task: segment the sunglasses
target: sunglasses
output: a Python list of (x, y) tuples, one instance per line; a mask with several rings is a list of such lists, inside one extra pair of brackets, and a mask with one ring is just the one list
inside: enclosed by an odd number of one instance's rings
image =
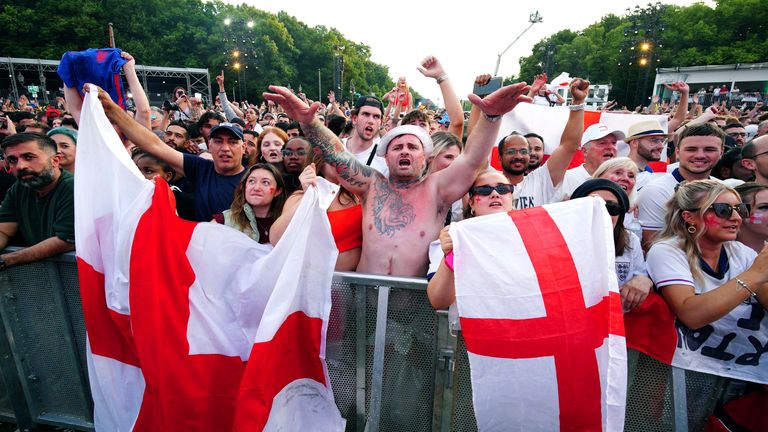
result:
[[(741, 203), (734, 206), (726, 203), (715, 203), (706, 210), (712, 209), (714, 213), (718, 218), (725, 219), (729, 219), (731, 216), (734, 210), (736, 210), (738, 215), (743, 219), (749, 218), (751, 210), (751, 206), (745, 203)], [(695, 208), (693, 209), (689, 209), (689, 211), (699, 211), (701, 208)]]
[(610, 216), (618, 216), (623, 212), (623, 208), (622, 207), (619, 203), (611, 201), (607, 201), (606, 200), (605, 205), (607, 211)]
[(507, 194), (512, 192), (514, 188), (511, 184), (499, 184), (495, 186), (486, 185), (473, 187), (470, 191), (470, 194), (474, 195), (489, 196), (495, 190), (498, 194), (503, 195)]

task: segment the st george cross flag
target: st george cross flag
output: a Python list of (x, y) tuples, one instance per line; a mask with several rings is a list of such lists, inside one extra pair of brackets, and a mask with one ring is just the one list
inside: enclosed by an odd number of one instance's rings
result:
[(343, 430), (344, 422), (334, 404), (324, 360), (326, 328), (330, 309), (330, 287), (336, 255), (325, 211), (330, 191), (309, 191), (277, 248), (257, 244), (241, 233), (223, 226), (184, 221), (175, 216), (171, 193), (165, 181), (145, 181), (131, 160), (103, 112), (95, 90), (85, 96), (78, 146), (75, 198), (78, 266), (86, 327), (89, 375), (94, 401), (94, 423), (97, 431), (244, 430), (303, 430), (301, 424), (317, 424), (324, 430)]
[(474, 409), (479, 431), (581, 431), (588, 430), (623, 431), (626, 390), (626, 352), (619, 292), (614, 269), (614, 251), (610, 219), (601, 199), (586, 198), (470, 219), (451, 225), (450, 232), (453, 241), (457, 308), (470, 362)]
[[(544, 149), (545, 157), (549, 156), (560, 144), (561, 135), (569, 117), (569, 110), (564, 106), (552, 107), (530, 104), (519, 104), (514, 110), (504, 115), (497, 142), (503, 137), (514, 131), (524, 134), (531, 133), (539, 134), (544, 140)], [(620, 130), (626, 133), (629, 127), (639, 122), (651, 120), (659, 121), (663, 128), (667, 128), (667, 117), (662, 115), (647, 115), (606, 112), (587, 110), (584, 114), (584, 129), (595, 123), (603, 123), (613, 130)], [(629, 151), (628, 145), (621, 140), (618, 144), (618, 154), (625, 157)], [(577, 166), (583, 162), (583, 155), (579, 151), (574, 157), (571, 167)], [(500, 170), (497, 153), (495, 149), (492, 154), (494, 166)], [(666, 160), (665, 150), (662, 154), (662, 160)]]

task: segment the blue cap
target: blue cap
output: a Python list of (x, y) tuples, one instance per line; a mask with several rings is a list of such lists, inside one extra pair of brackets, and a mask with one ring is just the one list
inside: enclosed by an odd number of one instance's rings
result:
[(210, 137), (220, 130), (225, 130), (229, 132), (240, 140), (244, 140), (243, 134), (240, 128), (231, 123), (221, 123), (211, 128)]

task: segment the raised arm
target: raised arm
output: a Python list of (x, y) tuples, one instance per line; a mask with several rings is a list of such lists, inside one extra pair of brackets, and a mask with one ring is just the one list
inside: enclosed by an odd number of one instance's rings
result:
[(120, 56), (128, 61), (123, 66), (123, 70), (135, 105), (136, 113), (134, 120), (151, 131), (151, 109), (149, 101), (136, 73), (135, 66), (135, 58), (127, 52), (123, 51)]
[(530, 90), (524, 81), (501, 88), (482, 99), (476, 95), (470, 94), (469, 99), (482, 113), (472, 133), (468, 138), (465, 150), (450, 166), (434, 174), (438, 193), (443, 202), (452, 202), (462, 197), (468, 190), (476, 175), (476, 171), (486, 162), (494, 145), (499, 132), (501, 117), (513, 109), (519, 102), (531, 102), (530, 97), (524, 95)]
[(82, 98), (80, 94), (77, 89), (70, 88), (64, 83), (64, 87), (65, 105), (66, 109), (73, 117), (75, 121), (79, 125), (80, 123), (80, 115), (82, 107)]
[[(553, 186), (557, 187), (562, 181), (574, 154), (579, 150), (583, 131), (584, 117), (584, 107), (580, 109), (570, 111), (568, 121), (561, 136), (560, 144), (553, 152), (550, 158), (547, 160), (546, 165), (549, 171)], [(579, 78), (574, 78), (570, 84), (570, 90), (573, 100), (573, 105), (582, 105), (588, 93), (590, 82)]]
[[(480, 116), (480, 110), (473, 104), (470, 110), (470, 115), (468, 120), (467, 129), (467, 135), (470, 136)], [(481, 74), (476, 77), (474, 83), (475, 86), (482, 86), (488, 84), (491, 78), (491, 74)]]
[[(167, 145), (150, 130), (137, 122), (128, 114), (113, 102), (108, 94), (102, 89), (98, 87), (98, 98), (104, 109), (106, 115), (112, 123), (118, 126), (124, 135), (133, 143), (148, 153), (167, 163), (178, 173), (184, 175), (183, 166), (183, 155), (179, 152)], [(84, 92), (89, 92), (91, 84), (84, 85)]]
[(350, 153), (346, 151), (342, 143), (336, 135), (322, 124), (315, 116), (316, 111), (323, 105), (318, 101), (309, 106), (301, 100), (287, 88), (278, 86), (270, 86), (269, 90), (275, 93), (263, 93), (264, 98), (282, 106), (289, 117), (299, 122), (304, 135), (310, 142), (314, 151), (320, 151), (325, 162), (334, 167), (339, 175), (340, 184), (355, 195), (362, 195), (366, 194), (378, 174), (374, 169), (361, 163)]
[(334, 114), (343, 117), (347, 118), (346, 117), (345, 113), (341, 110), (335, 97), (335, 92), (331, 90), (331, 91), (328, 92), (328, 98), (329, 102), (331, 105), (332, 109), (330, 114)]
[(532, 99), (537, 95), (539, 90), (544, 86), (545, 86), (548, 79), (547, 75), (544, 73), (535, 76), (534, 81), (530, 87), (530, 89), (527, 95), (529, 97)]
[(464, 120), (463, 111), (459, 100), (451, 84), (448, 76), (438, 59), (433, 56), (429, 56), (422, 61), (421, 65), (418, 69), (423, 75), (430, 78), (434, 78), (439, 85), (447, 113), (450, 121), (449, 132), (453, 133), (459, 138), (463, 137)]
[(680, 91), (680, 100), (674, 117), (668, 122), (668, 131), (673, 132), (679, 128), (683, 121), (685, 121), (688, 112), (688, 108), (689, 86), (683, 81), (679, 81), (669, 84), (663, 84), (666, 88), (672, 91)]
[(227, 98), (226, 93), (224, 81), (224, 72), (225, 71), (221, 70), (220, 74), (216, 76), (216, 81), (218, 85), (219, 90), (218, 95), (220, 100), (220, 104), (222, 108), (226, 118), (228, 122), (237, 116)]

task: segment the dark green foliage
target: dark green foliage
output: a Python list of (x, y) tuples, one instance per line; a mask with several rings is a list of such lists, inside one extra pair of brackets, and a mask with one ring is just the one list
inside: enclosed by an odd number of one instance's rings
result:
[[(654, 65), (650, 68), (647, 86), (649, 91), (654, 80), (656, 67), (668, 67), (761, 62), (768, 61), (768, 0), (717, 0), (714, 9), (700, 3), (685, 7), (663, 5), (659, 13), (664, 30), (657, 32), (660, 46), (654, 47)], [(587, 78), (594, 83), (612, 83), (611, 98), (618, 100), (620, 105), (632, 104), (636, 92), (637, 82), (645, 71), (635, 61), (633, 65), (628, 64), (633, 55), (618, 51), (634, 38), (624, 36), (624, 30), (631, 27), (630, 16), (607, 15), (598, 22), (579, 32), (564, 30), (538, 42), (534, 47), (531, 55), (520, 59), (520, 76), (508, 78), (510, 82), (520, 80), (531, 82), (534, 76), (543, 71), (548, 58), (548, 47), (554, 47), (548, 67), (551, 78), (565, 71), (574, 76)]]
[[(318, 68), (322, 77), (322, 98), (332, 86), (334, 45), (345, 45), (344, 95), (336, 98), (348, 97), (350, 80), (354, 82), (357, 92), (383, 94), (394, 86), (386, 67), (370, 61), (371, 52), (368, 46), (347, 40), (337, 29), (320, 26), (312, 28), (285, 13), (273, 14), (246, 5), (234, 6), (219, 1), (205, 2), (201, 0), (59, 0), (53, 1), (31, 0), (6, 0), (0, 4), (0, 27), (6, 32), (0, 40), (0, 55), (13, 57), (59, 59), (65, 51), (109, 46), (107, 23), (113, 23), (117, 46), (133, 54), (139, 64), (176, 67), (208, 68), (215, 88), (214, 76), (224, 68), (228, 90), (237, 78), (231, 52), (240, 49), (251, 54), (248, 58), (242, 57), (241, 79), (245, 80), (249, 101), (257, 102), (268, 84), (290, 85), (294, 88), (302, 87), (302, 91), (315, 100), (318, 95)], [(228, 16), (232, 21), (231, 26), (225, 26), (223, 22)], [(248, 21), (255, 22), (252, 28), (245, 27)]]

